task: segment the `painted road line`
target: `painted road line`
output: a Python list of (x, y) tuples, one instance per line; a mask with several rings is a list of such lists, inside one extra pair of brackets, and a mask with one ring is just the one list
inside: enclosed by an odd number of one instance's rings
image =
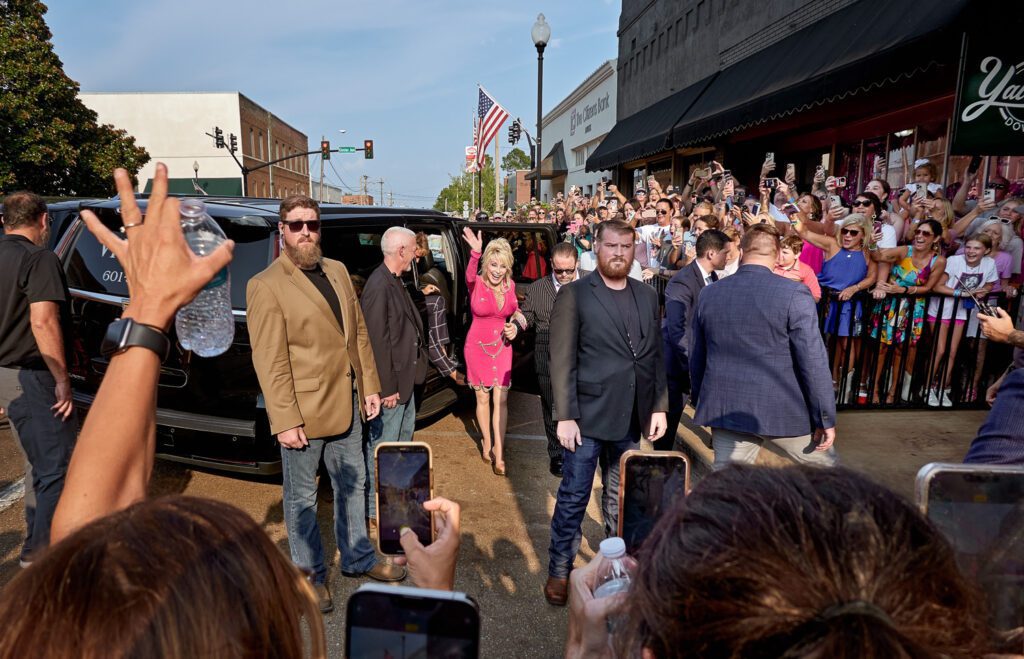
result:
[(0, 512), (1, 512), (14, 505), (24, 497), (25, 488), (24, 477), (23, 477), (3, 488), (0, 492)]

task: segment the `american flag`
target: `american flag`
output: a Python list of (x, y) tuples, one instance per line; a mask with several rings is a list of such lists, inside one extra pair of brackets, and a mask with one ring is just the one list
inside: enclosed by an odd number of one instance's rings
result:
[(476, 132), (476, 144), (477, 148), (476, 163), (478, 170), (482, 170), (487, 146), (496, 135), (505, 121), (509, 117), (509, 113), (496, 102), (484, 89), (480, 86), (478, 104), (478, 118), (479, 126)]

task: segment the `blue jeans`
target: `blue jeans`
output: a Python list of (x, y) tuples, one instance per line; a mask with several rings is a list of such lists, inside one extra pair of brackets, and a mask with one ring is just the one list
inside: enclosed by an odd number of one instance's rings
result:
[(374, 548), (367, 536), (364, 515), (363, 493), (366, 481), (366, 475), (362, 449), (362, 425), (358, 398), (353, 394), (353, 416), (351, 428), (341, 435), (318, 439), (308, 438), (308, 446), (301, 449), (281, 448), (283, 477), (283, 499), (284, 515), (292, 561), (299, 567), (312, 572), (314, 583), (325, 583), (326, 571), (321, 535), (317, 519), (317, 485), (316, 476), (321, 456), (331, 480), (334, 494), (334, 528), (337, 545), (341, 554), (341, 568), (344, 572), (363, 573), (373, 568), (377, 561)]
[(590, 497), (596, 467), (600, 464), (602, 471), (602, 513), (606, 536), (614, 535), (617, 530), (619, 475), (619, 459), (625, 451), (639, 448), (639, 438), (631, 433), (619, 441), (605, 441), (584, 437), (574, 452), (563, 450), (563, 477), (556, 496), (556, 502), (551, 525), (551, 541), (549, 549), (549, 576), (567, 578), (579, 549), (581, 538), (581, 526)]
[(56, 403), (55, 392), (56, 381), (48, 370), (20, 369), (0, 369), (0, 401), (6, 406), (11, 427), (27, 458), (30, 468), (26, 469), (25, 496), (27, 536), (21, 554), (22, 559), (31, 561), (34, 552), (44, 549), (49, 545), (50, 529), (53, 515), (62, 492), (68, 467), (77, 436), (77, 411), (73, 411), (66, 421), (56, 418), (50, 408)]
[(408, 402), (392, 408), (381, 407), (381, 412), (379, 416), (369, 422), (368, 440), (364, 448), (365, 467), (367, 475), (365, 497), (366, 517), (376, 519), (375, 486), (375, 461), (374, 450), (380, 442), (412, 441), (415, 421), (415, 395), (413, 394)]

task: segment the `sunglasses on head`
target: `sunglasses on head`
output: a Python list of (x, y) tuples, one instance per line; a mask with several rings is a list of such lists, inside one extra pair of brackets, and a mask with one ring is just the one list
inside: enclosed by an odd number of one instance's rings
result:
[(575, 268), (571, 268), (565, 269), (554, 268), (553, 271), (556, 275), (567, 275), (575, 273)]
[(841, 235), (845, 235), (856, 236), (861, 234), (861, 231), (857, 229), (853, 229), (843, 228), (841, 231)]
[(312, 233), (319, 232), (321, 223), (319, 219), (315, 220), (308, 220), (304, 221), (300, 220), (288, 221), (283, 221), (288, 230), (295, 233), (301, 232), (304, 224), (308, 231)]

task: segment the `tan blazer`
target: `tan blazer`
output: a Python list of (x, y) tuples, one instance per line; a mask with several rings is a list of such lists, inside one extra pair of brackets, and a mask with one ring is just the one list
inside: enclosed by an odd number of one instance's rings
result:
[[(338, 261), (323, 258), (322, 267), (339, 298), (344, 326), (344, 333), (323, 295), (299, 268), (283, 253), (266, 269), (249, 280), (247, 287), (247, 322), (254, 366), (266, 403), (271, 432), (275, 434), (302, 425), (307, 438), (324, 438), (344, 433), (352, 426), (352, 385), (355, 378), (359, 401), (381, 390), (370, 341), (359, 304), (346, 267)], [(359, 414), (366, 418), (361, 404)]]

